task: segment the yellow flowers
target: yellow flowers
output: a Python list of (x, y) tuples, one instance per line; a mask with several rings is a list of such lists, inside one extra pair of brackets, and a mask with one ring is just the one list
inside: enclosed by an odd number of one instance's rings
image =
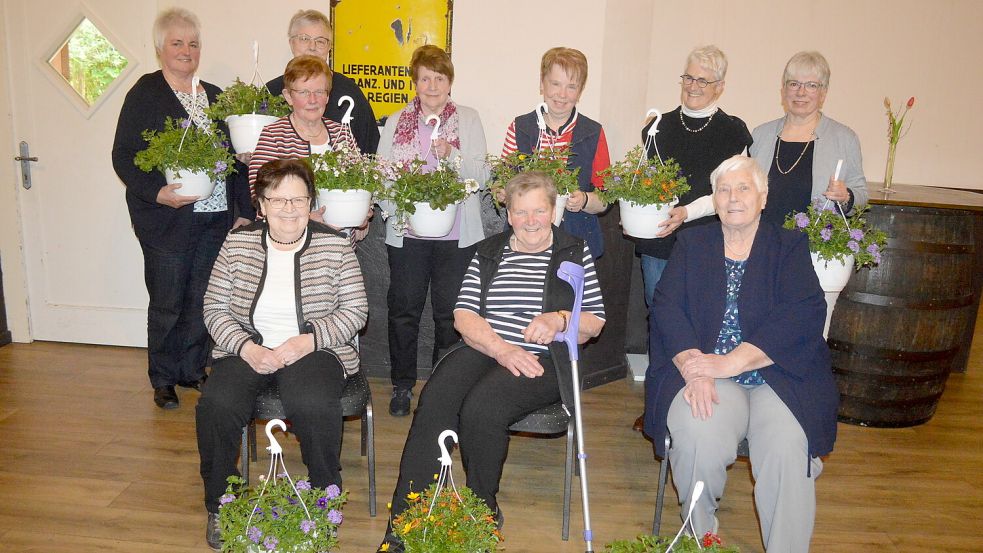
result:
[(390, 544), (389, 542), (385, 542), (379, 549), (379, 551), (386, 552), (390, 551)]
[(420, 495), (419, 493), (415, 492), (411, 492), (407, 494), (407, 499), (411, 501), (415, 501), (419, 499)]

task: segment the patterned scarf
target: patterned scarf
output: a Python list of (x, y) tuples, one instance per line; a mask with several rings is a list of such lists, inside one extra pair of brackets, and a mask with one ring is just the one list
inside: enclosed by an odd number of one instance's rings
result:
[[(419, 146), (419, 124), (425, 121), (420, 100), (418, 96), (401, 113), (396, 127), (391, 160), (400, 163), (409, 162), (424, 156), (426, 152), (421, 152)], [(459, 115), (455, 103), (449, 99), (439, 116), (441, 122), (440, 126), (439, 137), (444, 139), (455, 148), (460, 149), (459, 130)]]

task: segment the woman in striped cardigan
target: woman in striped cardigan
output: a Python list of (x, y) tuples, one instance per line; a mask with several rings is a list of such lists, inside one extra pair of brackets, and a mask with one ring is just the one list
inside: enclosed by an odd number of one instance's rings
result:
[(213, 370), (196, 409), (197, 434), (208, 521), (206, 535), (210, 546), (218, 546), (218, 506), (229, 475), (236, 474), (237, 444), (242, 427), (250, 420), (257, 393), (271, 381), (278, 385), (286, 417), (292, 421), (313, 486), (341, 485), (339, 456), (342, 432), (341, 397), (346, 377), (359, 371), (355, 335), (367, 320), (368, 305), (360, 267), (348, 239), (325, 225), (308, 220), (314, 191), (312, 170), (301, 160), (274, 160), (257, 172), (256, 187), (259, 209), (267, 218), (230, 232), (215, 263), (204, 299), (204, 322), (215, 342)]

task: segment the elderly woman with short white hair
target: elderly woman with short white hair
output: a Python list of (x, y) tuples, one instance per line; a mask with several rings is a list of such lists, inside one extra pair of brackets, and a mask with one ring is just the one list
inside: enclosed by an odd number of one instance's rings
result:
[(868, 198), (859, 139), (853, 130), (825, 115), (822, 110), (829, 89), (830, 69), (828, 62), (818, 51), (805, 51), (795, 54), (787, 63), (783, 74), (780, 92), (785, 113), (783, 117), (758, 126), (752, 133), (753, 142), (749, 152), (767, 172), (771, 188), (768, 200), (769, 207), (763, 212), (763, 219), (780, 225), (790, 212), (804, 211), (813, 200), (839, 202), (846, 212), (867, 203)]
[[(149, 295), (148, 318), (148, 371), (156, 405), (163, 409), (177, 408), (180, 403), (174, 385), (198, 389), (206, 378), (205, 369), (208, 358), (208, 334), (202, 321), (202, 300), (212, 266), (227, 233), (235, 221), (237, 225), (246, 224), (256, 216), (250, 201), (244, 168), (215, 184), (213, 193), (207, 198), (180, 194), (180, 184), (166, 182), (162, 172), (142, 172), (133, 164), (136, 154), (148, 146), (141, 133), (146, 130), (163, 131), (166, 118), (189, 120), (203, 129), (211, 123), (204, 111), (222, 90), (202, 80), (193, 91), (193, 80), (198, 69), (202, 44), (199, 19), (192, 13), (182, 8), (171, 8), (160, 13), (152, 26), (160, 70), (142, 76), (126, 95), (119, 117), (112, 153), (113, 167), (126, 188), (126, 200), (133, 228), (143, 251), (146, 287)], [(223, 122), (218, 122), (220, 128), (227, 133)]]
[[(692, 521), (697, 535), (719, 529), (715, 514), (727, 480), (726, 467), (734, 462), (739, 442), (747, 439), (755, 484), (754, 493), (765, 550), (775, 552), (808, 552), (815, 516), (815, 481), (822, 469), (820, 457), (831, 452), (835, 439), (838, 394), (831, 370), (830, 355), (822, 334), (826, 308), (824, 295), (812, 267), (806, 235), (762, 220), (761, 213), (767, 202), (769, 186), (764, 172), (753, 159), (738, 155), (725, 160), (710, 176), (718, 222), (681, 231), (655, 293), (650, 320), (650, 363), (646, 377), (646, 433), (653, 438), (658, 456), (668, 455), (680, 505), (690, 505), (695, 484), (701, 480), (706, 486), (694, 509)], [(665, 451), (666, 432), (671, 436), (671, 447)]]

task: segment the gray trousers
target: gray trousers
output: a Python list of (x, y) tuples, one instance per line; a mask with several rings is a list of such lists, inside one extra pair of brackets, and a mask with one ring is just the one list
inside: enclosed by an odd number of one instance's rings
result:
[(676, 395), (669, 409), (667, 424), (673, 442), (668, 454), (683, 517), (688, 510), (694, 485), (702, 479), (706, 487), (693, 512), (693, 522), (698, 537), (709, 531), (717, 532), (718, 524), (715, 514), (727, 480), (726, 468), (735, 462), (738, 443), (747, 438), (754, 481), (754, 495), (765, 549), (770, 553), (808, 552), (815, 516), (815, 481), (823, 467), (819, 458), (811, 458), (811, 476), (807, 476), (808, 443), (803, 430), (784, 403), (767, 384), (754, 387), (745, 387), (729, 379), (716, 379), (715, 384), (720, 403), (713, 405), (713, 415), (705, 421), (693, 417), (689, 404), (684, 400), (682, 390)]

